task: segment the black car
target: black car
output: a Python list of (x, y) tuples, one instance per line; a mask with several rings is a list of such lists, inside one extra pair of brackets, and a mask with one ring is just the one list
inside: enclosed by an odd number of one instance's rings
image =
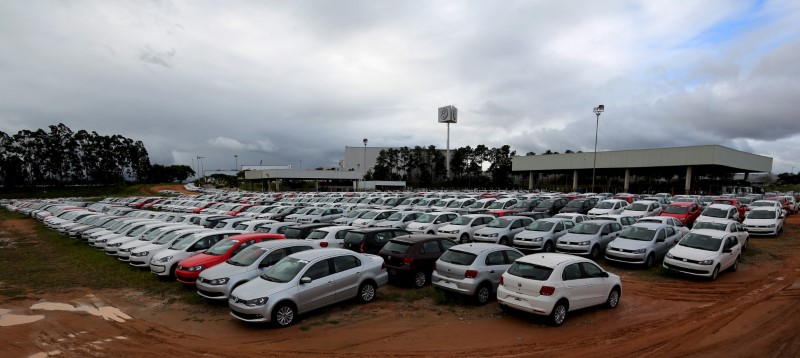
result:
[(578, 213), (586, 215), (594, 206), (596, 202), (587, 198), (585, 199), (576, 199), (571, 201), (564, 207), (558, 212), (562, 213)]
[(532, 212), (540, 212), (547, 213), (548, 215), (552, 216), (559, 212), (562, 208), (566, 206), (569, 200), (565, 198), (558, 198), (556, 199), (547, 199), (540, 202), (535, 208)]
[(374, 254), (378, 254), (385, 244), (393, 238), (400, 236), (410, 235), (411, 233), (405, 230), (394, 228), (365, 228), (348, 231), (344, 239), (343, 248), (362, 253)]
[(283, 233), (286, 239), (293, 239), (304, 240), (310, 233), (319, 228), (334, 225), (330, 223), (310, 223), (306, 224), (293, 225), (287, 228)]
[(423, 234), (402, 236), (391, 239), (379, 253), (386, 263), (390, 280), (409, 281), (414, 287), (421, 288), (429, 281), (434, 268), (434, 264), (443, 253), (457, 244), (449, 239), (433, 235)]
[(544, 218), (549, 218), (550, 216), (548, 213), (544, 212), (523, 212), (514, 214), (516, 216), (523, 216), (531, 218), (534, 220), (538, 220)]

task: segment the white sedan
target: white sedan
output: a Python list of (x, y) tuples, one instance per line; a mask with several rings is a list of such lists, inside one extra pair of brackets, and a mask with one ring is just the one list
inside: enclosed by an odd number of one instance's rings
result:
[(504, 310), (513, 309), (548, 316), (551, 324), (559, 327), (564, 321), (568, 312), (592, 306), (605, 304), (608, 308), (614, 308), (618, 305), (621, 295), (621, 281), (619, 276), (605, 271), (591, 260), (567, 254), (547, 253), (538, 253), (518, 258), (501, 277), (497, 293), (498, 302)]

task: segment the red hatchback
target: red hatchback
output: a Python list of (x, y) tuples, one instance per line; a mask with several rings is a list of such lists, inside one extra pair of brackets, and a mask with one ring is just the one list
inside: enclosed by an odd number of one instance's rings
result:
[(204, 270), (226, 261), (233, 256), (245, 248), (253, 244), (264, 241), (285, 239), (284, 235), (280, 234), (260, 233), (251, 233), (232, 236), (220, 241), (202, 253), (191, 257), (179, 262), (175, 272), (177, 280), (185, 284), (194, 285), (200, 273)]
[(701, 213), (702, 209), (699, 204), (692, 202), (673, 202), (664, 209), (660, 215), (661, 216), (667, 216), (676, 218), (688, 227), (692, 226), (694, 222)]

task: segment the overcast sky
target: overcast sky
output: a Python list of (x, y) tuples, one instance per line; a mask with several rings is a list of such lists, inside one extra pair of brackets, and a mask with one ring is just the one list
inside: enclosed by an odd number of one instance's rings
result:
[(153, 163), (193, 165), (192, 157), (204, 156), (205, 169), (233, 169), (237, 154), (239, 165), (251, 164), (335, 167), (344, 155), (344, 146), (363, 146), (362, 139), (368, 137), (370, 146), (446, 146), (446, 126), (436, 122), (437, 107), (453, 104), (459, 109), (459, 123), (451, 126), (451, 147), (509, 144), (516, 153), (594, 149), (595, 106), (604, 103), (606, 110), (600, 117), (598, 151), (717, 144), (772, 157), (774, 173), (800, 169), (800, 1), (407, 1), (59, 1), (5, 0), (0, 2), (0, 130), (9, 133), (63, 123), (75, 131), (83, 129), (109, 135), (118, 134), (144, 142)]

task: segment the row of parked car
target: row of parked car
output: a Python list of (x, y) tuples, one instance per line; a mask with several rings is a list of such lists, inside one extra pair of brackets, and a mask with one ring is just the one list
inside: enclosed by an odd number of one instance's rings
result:
[[(470, 296), (479, 304), (487, 303), (495, 292), (501, 307), (527, 311), (548, 316), (553, 324), (561, 324), (567, 311), (600, 303), (615, 308), (622, 292), (619, 277), (604, 270), (592, 260), (604, 257), (607, 262), (652, 266), (660, 260), (667, 269), (714, 278), (725, 269), (737, 269), (741, 251), (748, 246), (749, 233), (743, 225), (733, 220), (699, 221), (691, 231), (678, 219), (665, 216), (634, 218), (627, 216), (604, 218), (600, 215), (569, 214), (559, 217), (533, 217), (520, 215), (462, 214), (458, 212), (419, 212), (416, 218), (427, 217), (417, 224), (440, 225), (431, 233), (428, 227), (408, 229), (416, 219), (407, 222), (405, 228), (380, 224), (399, 214), (401, 218), (414, 211), (383, 209), (351, 209), (370, 213), (369, 224), (353, 225), (359, 216), (342, 226), (331, 223), (303, 223), (203, 214), (142, 211), (109, 204), (112, 200), (93, 205), (89, 209), (37, 202), (14, 202), (9, 208), (34, 215), (65, 234), (80, 237), (108, 254), (137, 267), (145, 267), (160, 277), (174, 276), (182, 283), (196, 286), (200, 295), (212, 300), (228, 300), (233, 317), (248, 321), (272, 321), (282, 326), (292, 323), (296, 315), (331, 303), (355, 297), (366, 303), (374, 299), (376, 289), (392, 279), (420, 287), (430, 282), (438, 289)], [(504, 233), (519, 229), (510, 241), (500, 241)], [(582, 298), (571, 294), (567, 287), (580, 287)], [(462, 241), (462, 230), (473, 230), (469, 238)], [(285, 296), (287, 287), (297, 294)], [(485, 235), (478, 230), (490, 228)]]

